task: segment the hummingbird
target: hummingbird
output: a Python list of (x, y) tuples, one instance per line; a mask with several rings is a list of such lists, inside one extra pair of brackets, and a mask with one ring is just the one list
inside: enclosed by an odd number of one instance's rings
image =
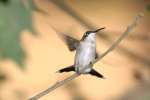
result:
[(65, 40), (68, 46), (70, 51), (72, 51), (76, 50), (75, 58), (74, 63), (74, 64), (65, 68), (63, 68), (57, 71), (57, 72), (61, 73), (65, 72), (69, 72), (73, 71), (79, 74), (88, 74), (96, 76), (99, 78), (103, 78), (105, 77), (94, 69), (93, 68), (93, 64), (92, 62), (98, 57), (98, 53), (96, 51), (96, 33), (97, 33), (101, 30), (105, 29), (105, 27), (101, 28), (100, 28), (93, 31), (86, 31), (82, 37), (81, 40), (78, 40), (72, 37), (65, 35), (63, 35), (63, 37)]

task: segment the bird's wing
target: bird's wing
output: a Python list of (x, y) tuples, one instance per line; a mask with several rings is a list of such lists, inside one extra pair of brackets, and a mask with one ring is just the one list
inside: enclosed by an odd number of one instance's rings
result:
[(55, 27), (51, 26), (52, 29), (55, 30), (56, 34), (64, 41), (70, 51), (72, 51), (76, 50), (76, 49), (78, 46), (80, 41), (66, 34), (63, 33), (65, 32), (62, 32), (58, 31)]
[(79, 40), (76, 39), (68, 35), (61, 33), (57, 33), (59, 36), (65, 43), (70, 51), (73, 51), (77, 49), (75, 48), (77, 48), (79, 44)]

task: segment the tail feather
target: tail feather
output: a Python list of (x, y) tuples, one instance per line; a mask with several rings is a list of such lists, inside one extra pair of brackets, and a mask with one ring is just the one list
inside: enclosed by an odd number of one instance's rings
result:
[(104, 76), (95, 70), (93, 69), (88, 73), (95, 76), (96, 76), (100, 78), (104, 78)]
[[(56, 72), (60, 73), (66, 72), (75, 71), (75, 68), (73, 64), (72, 66), (71, 66), (64, 68), (61, 69)], [(92, 69), (89, 73), (90, 75), (97, 76), (99, 78), (103, 78), (105, 77), (94, 69)]]
[(64, 68), (61, 69), (57, 72), (61, 73), (66, 72), (75, 71), (74, 65)]

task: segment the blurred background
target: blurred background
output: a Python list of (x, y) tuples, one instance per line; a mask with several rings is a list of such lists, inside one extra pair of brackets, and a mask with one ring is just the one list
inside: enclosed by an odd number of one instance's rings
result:
[(25, 100), (30, 97), (52, 85), (57, 81), (66, 78), (74, 72), (59, 74), (55, 72), (62, 68), (73, 64), (75, 52), (71, 52), (69, 51), (65, 42), (61, 40), (57, 32), (69, 35), (77, 39), (80, 39), (85, 31), (106, 26), (105, 30), (97, 35), (97, 50), (101, 53), (108, 49), (119, 36), (124, 32), (128, 25), (130, 25), (135, 17), (139, 12), (143, 12), (144, 16), (138, 25), (121, 43), (116, 49), (99, 62), (95, 64), (95, 68), (107, 78), (105, 79), (101, 79), (88, 75), (83, 75), (43, 97), (39, 100), (150, 100), (150, 28), (150, 0), (32, 0), (0, 0), (0, 100)]

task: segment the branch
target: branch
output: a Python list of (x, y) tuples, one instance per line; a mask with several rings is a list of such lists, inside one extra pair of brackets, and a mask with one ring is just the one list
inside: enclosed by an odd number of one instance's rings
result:
[[(136, 17), (131, 25), (129, 25), (125, 31), (115, 43), (107, 50), (98, 58), (94, 61), (93, 60), (93, 64), (100, 60), (109, 53), (116, 48), (121, 41), (134, 29), (139, 21), (139, 19), (144, 15), (141, 13), (139, 13)], [(27, 100), (36, 100), (49, 93), (58, 88), (66, 83), (67, 83), (76, 78), (81, 75), (76, 73), (67, 78), (61, 81), (57, 82), (56, 83), (45, 90), (30, 98)], [(81, 70), (81, 71), (85, 70), (85, 68)]]
[(132, 21), (131, 25), (129, 25), (122, 35), (117, 39), (119, 40), (116, 40), (116, 42), (112, 44), (112, 46), (108, 49), (94, 61), (93, 60), (93, 64), (97, 62), (107, 55), (109, 53), (114, 50), (125, 37), (135, 28), (140, 19), (143, 15), (143, 13), (139, 13), (135, 18), (133, 22)]
[(51, 92), (61, 86), (65, 84), (66, 83), (67, 83), (76, 78), (81, 75), (76, 73), (67, 78), (61, 81), (56, 82), (56, 83), (45, 90), (30, 98), (27, 100), (37, 100), (43, 96), (49, 93), (50, 92)]

